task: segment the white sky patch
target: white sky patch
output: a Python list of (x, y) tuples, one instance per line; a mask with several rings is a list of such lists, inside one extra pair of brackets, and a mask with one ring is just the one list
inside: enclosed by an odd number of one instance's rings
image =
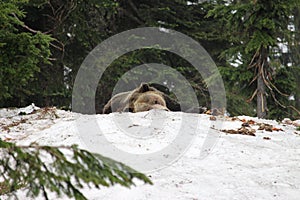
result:
[(187, 1), (187, 5), (197, 5), (202, 3), (208, 0), (198, 0), (198, 2), (195, 2)]
[(67, 89), (71, 88), (70, 87), (69, 82), (68, 84), (67, 78), (70, 72), (72, 72), (72, 69), (68, 67), (65, 65), (64, 66), (64, 84)]
[(288, 51), (288, 47), (287, 43), (284, 43), (280, 42), (279, 41), (278, 46), (282, 53), (287, 53)]
[(193, 2), (187, 1), (187, 5), (195, 5), (197, 3)]
[(289, 25), (288, 26), (288, 30), (292, 31), (293, 33), (295, 30), (295, 25), (291, 24)]
[(295, 96), (294, 95), (290, 95), (288, 99), (291, 101), (295, 101)]
[(242, 59), (242, 55), (239, 53), (238, 52), (237, 59), (234, 60), (234, 57), (231, 58), (229, 62), (230, 64), (231, 65), (235, 67), (237, 67), (241, 65), (242, 63), (243, 65)]

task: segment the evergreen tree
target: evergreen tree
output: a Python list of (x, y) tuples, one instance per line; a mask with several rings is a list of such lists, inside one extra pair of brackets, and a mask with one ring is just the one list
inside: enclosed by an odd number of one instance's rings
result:
[[(279, 90), (272, 80), (274, 73), (279, 73), (271, 63), (275, 60), (275, 57), (278, 53), (282, 55), (278, 46), (280, 42), (291, 41), (291, 30), (288, 29), (288, 25), (292, 22), (290, 17), (293, 15), (293, 9), (300, 5), (298, 0), (290, 0), (286, 1), (280, 0), (259, 0), (249, 1), (239, 1), (225, 2), (217, 4), (213, 10), (211, 10), (208, 16), (213, 16), (219, 19), (225, 23), (224, 32), (221, 38), (227, 37), (232, 44), (232, 47), (224, 52), (223, 55), (233, 62), (239, 60), (243, 63), (239, 65), (239, 70), (243, 67), (253, 72), (250, 84), (256, 82), (255, 89), (250, 100), (252, 100), (256, 96), (257, 104), (256, 112), (258, 117), (262, 118), (267, 116), (267, 96), (270, 95), (277, 105), (281, 105), (276, 96), (276, 92), (282, 95), (285, 94)], [(291, 88), (295, 87), (292, 85), (287, 85)], [(283, 91), (289, 94), (290, 91)]]
[(43, 106), (55, 105), (60, 107), (64, 106), (68, 108), (71, 102), (71, 95), (73, 82), (79, 67), (86, 55), (99, 43), (112, 34), (114, 18), (116, 13), (115, 9), (119, 3), (112, 0), (101, 1), (69, 0), (41, 0), (27, 1), (29, 0), (13, 1), (5, 1), (0, 3), (1, 19), (1, 28), (0, 62), (2, 66), (0, 70), (1, 89), (0, 100), (0, 106), (24, 106), (34, 102), (36, 105)]
[(295, 105), (294, 103), (295, 108), (295, 112), (293, 114), (292, 112), (292, 117), (300, 117), (300, 68), (300, 9), (299, 7), (294, 10), (294, 17), (295, 23), (291, 26), (292, 30), (294, 27), (294, 32), (292, 36), (296, 42), (291, 41), (291, 48), (289, 49), (289, 53), (290, 63), (293, 67), (292, 74), (295, 78), (295, 84), (296, 86), (293, 92), (293, 96), (295, 100)]
[(27, 2), (27, 0), (12, 0), (10, 1), (1, 1), (0, 4), (0, 47), (0, 102), (0, 106), (19, 106), (23, 104), (28, 96), (33, 94), (34, 90), (28, 86), (36, 77), (37, 74), (40, 70), (40, 65), (49, 63), (50, 51), (49, 46), (52, 39), (49, 35), (44, 34), (38, 31), (33, 30), (25, 24), (22, 20), (25, 16), (25, 14), (22, 8)]
[(28, 14), (25, 19), (27, 24), (35, 29), (40, 30), (56, 39), (51, 44), (50, 48), (52, 53), (51, 67), (46, 65), (41, 66), (41, 73), (39, 73), (36, 80), (31, 86), (35, 89), (35, 93), (29, 98), (38, 105), (43, 106), (55, 105), (61, 107), (70, 108), (71, 100), (72, 86), (78, 70), (84, 59), (91, 50), (109, 36), (113, 28), (115, 10), (118, 4), (114, 1), (110, 0), (100, 1), (94, 0), (90, 1), (82, 0), (57, 0), (53, 1), (43, 0), (35, 0), (28, 3), (25, 8)]

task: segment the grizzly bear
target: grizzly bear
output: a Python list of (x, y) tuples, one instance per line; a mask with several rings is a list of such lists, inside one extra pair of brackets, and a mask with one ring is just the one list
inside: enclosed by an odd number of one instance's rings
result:
[(107, 114), (113, 112), (137, 112), (148, 111), (152, 109), (159, 109), (169, 111), (169, 110), (166, 105), (166, 102), (164, 98), (164, 94), (155, 88), (150, 86), (146, 83), (142, 83), (139, 87), (131, 91), (119, 93), (112, 97), (104, 107), (103, 110), (103, 114)]

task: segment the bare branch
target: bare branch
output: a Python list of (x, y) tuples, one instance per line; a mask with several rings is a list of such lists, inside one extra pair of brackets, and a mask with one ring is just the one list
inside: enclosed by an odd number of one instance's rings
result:
[(282, 92), (270, 81), (269, 80), (270, 85), (280, 94), (284, 96), (289, 96), (289, 95)]
[(128, 2), (129, 4), (136, 14), (138, 14), (138, 9), (137, 8), (132, 1), (133, 0), (128, 0)]
[(300, 111), (296, 108), (293, 106), (287, 106), (287, 107), (292, 109), (297, 112), (300, 117)]
[(126, 16), (130, 18), (136, 22), (140, 25), (144, 25), (144, 22), (143, 22), (139, 19), (126, 10), (122, 8), (121, 9), (121, 10)]
[(13, 16), (20, 22), (22, 27), (29, 31), (33, 33), (38, 33), (39, 31), (33, 29), (24, 24), (24, 22), (23, 22), (19, 19), (15, 13), (12, 13)]
[(55, 45), (52, 43), (50, 43), (50, 47), (51, 46), (59, 50), (63, 51), (63, 48), (58, 47), (60, 46)]
[(258, 64), (257, 62), (253, 63), (255, 59), (259, 54), (259, 50), (261, 49), (257, 49), (257, 50), (253, 57), (252, 56), (252, 61), (251, 59), (249, 66), (248, 64), (248, 69), (252, 68), (253, 67)]
[(247, 100), (247, 102), (251, 102), (257, 94), (258, 90), (256, 89), (252, 95), (250, 99)]
[(278, 98), (276, 98), (274, 92), (272, 91), (270, 91), (274, 101), (276, 101), (274, 102), (283, 108), (286, 108), (286, 106), (279, 102), (280, 101), (276, 99)]
[(251, 81), (248, 85), (250, 85), (256, 80), (257, 80), (259, 74), (256, 74), (256, 75)]

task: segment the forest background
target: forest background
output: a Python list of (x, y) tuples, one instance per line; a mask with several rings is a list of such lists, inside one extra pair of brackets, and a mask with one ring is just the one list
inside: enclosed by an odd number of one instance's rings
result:
[[(104, 40), (120, 32), (140, 27), (159, 27), (178, 31), (189, 36), (201, 44), (210, 55), (216, 64), (221, 74), (225, 85), (227, 98), (227, 111), (231, 116), (242, 115), (255, 116), (267, 118), (280, 119), (287, 117), (294, 119), (300, 117), (300, 13), (298, 0), (249, 0), (215, 1), (147, 0), (36, 0), (2, 0), (0, 6), (0, 107), (19, 107), (34, 103), (39, 107), (54, 106), (64, 109), (71, 109), (72, 90), (78, 69), (88, 53)], [(125, 54), (113, 62), (105, 72), (99, 83), (96, 96), (96, 109), (99, 114), (106, 102), (110, 99), (114, 86), (122, 75), (134, 67), (146, 63), (161, 63), (172, 67), (181, 73), (190, 83), (196, 92), (200, 105), (210, 108), (210, 98), (205, 82), (199, 73), (185, 60), (170, 52), (154, 49), (143, 49)], [(170, 83), (166, 83), (165, 87), (176, 87)]]

